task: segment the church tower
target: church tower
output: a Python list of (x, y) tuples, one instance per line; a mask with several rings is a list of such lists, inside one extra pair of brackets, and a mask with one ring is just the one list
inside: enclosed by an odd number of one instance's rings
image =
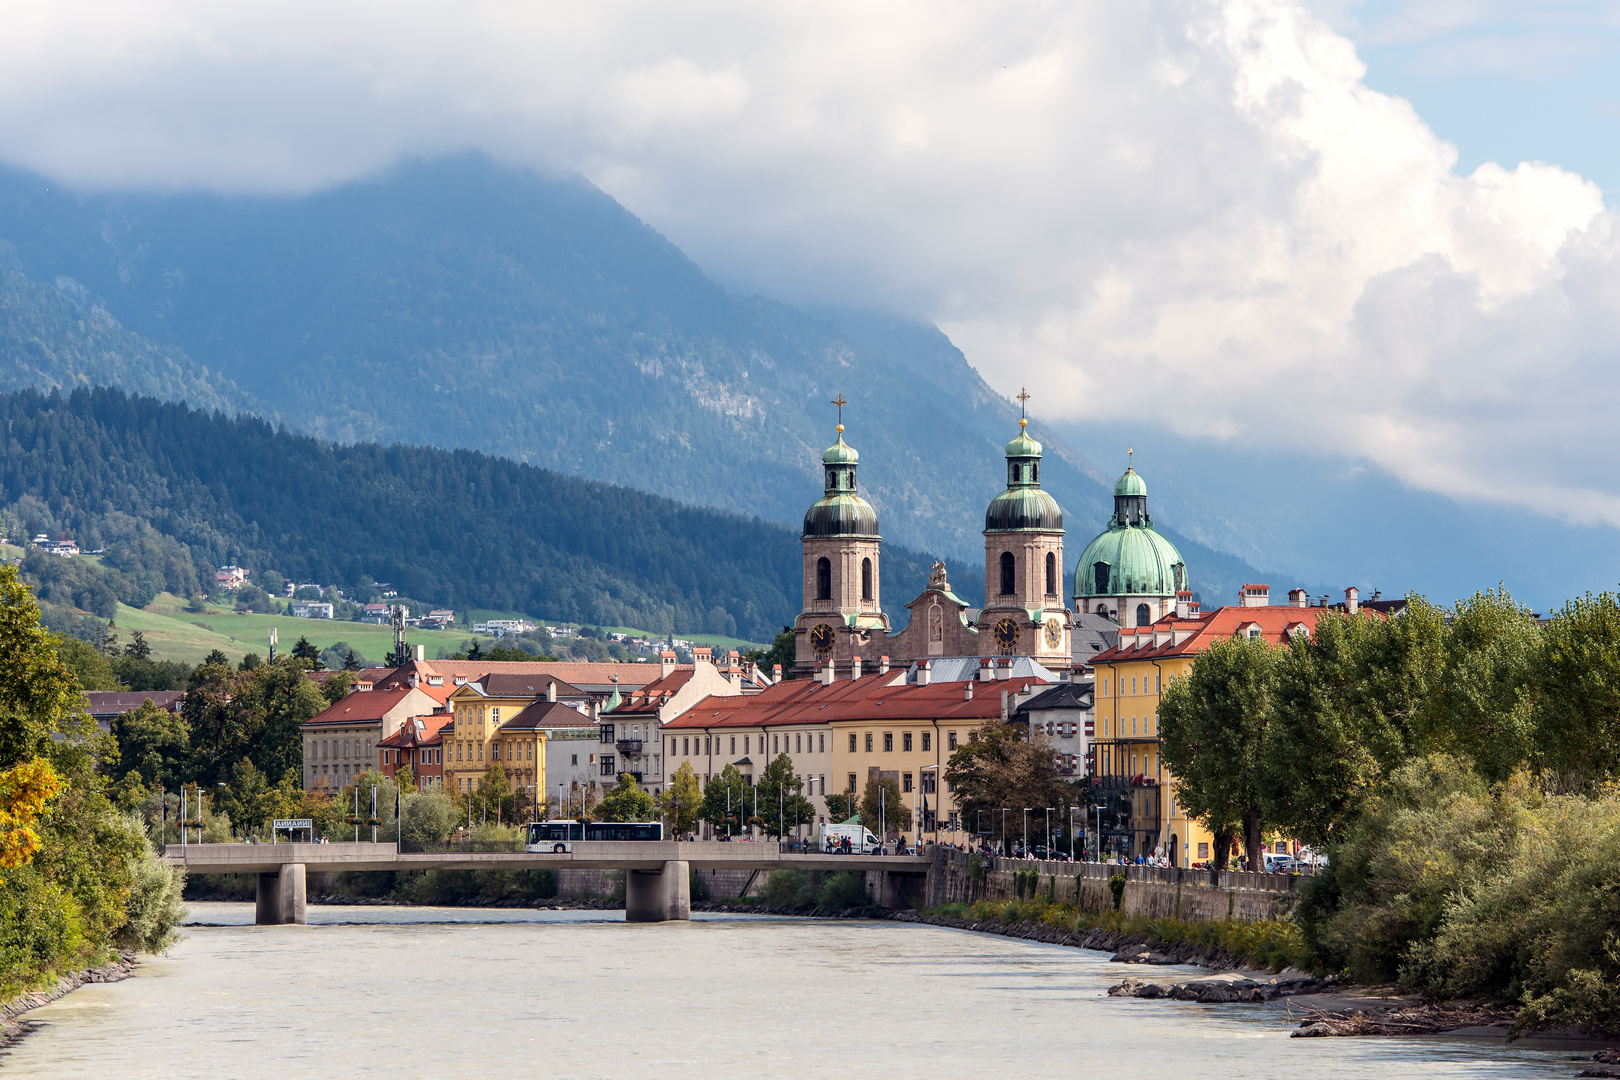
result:
[(840, 396), (832, 402), (839, 407), (838, 441), (823, 453), (824, 495), (806, 511), (802, 536), (804, 603), (796, 624), (796, 668), (804, 673), (822, 667), (829, 658), (837, 668), (847, 668), (856, 655), (871, 665), (878, 657), (866, 655), (869, 643), (880, 646), (890, 627), (881, 607), (880, 538), (875, 510), (857, 494), (856, 474), (859, 454), (844, 441), (840, 410), (846, 402)]
[[(981, 649), (993, 655), (1027, 655), (1050, 669), (1061, 671), (1072, 667), (1069, 636), (1073, 618), (1065, 604), (1062, 541), (1064, 533), (1062, 511), (1054, 498), (1040, 488), (1041, 444), (1027, 435), (1027, 418), (1021, 417), (1019, 435), (1006, 445), (1007, 488), (990, 503), (984, 520), (986, 601), (977, 622)], [(1020, 391), (1019, 400), (1027, 402), (1028, 394)]]

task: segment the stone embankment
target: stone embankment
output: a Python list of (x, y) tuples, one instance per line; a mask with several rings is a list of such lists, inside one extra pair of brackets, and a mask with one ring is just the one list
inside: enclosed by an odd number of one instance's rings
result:
[(27, 1012), (55, 1001), (82, 986), (95, 983), (109, 983), (121, 981), (133, 975), (138, 965), (135, 953), (120, 952), (118, 960), (102, 966), (62, 976), (48, 989), (20, 994), (0, 1008), (0, 1048), (11, 1045), (37, 1027), (37, 1023), (23, 1018)]

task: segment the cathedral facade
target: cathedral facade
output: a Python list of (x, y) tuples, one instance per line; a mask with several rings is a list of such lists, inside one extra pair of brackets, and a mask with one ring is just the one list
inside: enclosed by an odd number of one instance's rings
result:
[(795, 623), (797, 672), (807, 673), (831, 667), (845, 673), (859, 661), (869, 667), (885, 655), (895, 664), (937, 657), (1027, 657), (1056, 672), (1070, 669), (1073, 619), (1064, 597), (1063, 515), (1055, 499), (1040, 487), (1041, 444), (1027, 434), (1027, 420), (1021, 419), (1019, 435), (1006, 446), (1007, 485), (987, 507), (984, 530), (986, 598), (977, 608), (952, 592), (942, 563), (934, 563), (927, 588), (907, 605), (911, 617), (904, 629), (893, 631), (881, 607), (881, 542), (875, 510), (859, 496), (856, 480), (858, 453), (845, 442), (840, 422), (837, 442), (823, 453), (824, 494), (806, 513), (803, 532), (804, 606)]

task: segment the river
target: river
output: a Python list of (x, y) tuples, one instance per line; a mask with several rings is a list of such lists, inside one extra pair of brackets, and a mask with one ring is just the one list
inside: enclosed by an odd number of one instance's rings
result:
[(1109, 999), (1105, 989), (1131, 970), (1098, 953), (912, 924), (696, 915), (690, 924), (625, 924), (621, 913), (310, 906), (308, 927), (252, 927), (252, 904), (196, 903), (182, 942), (123, 983), (87, 986), (28, 1016), (45, 1024), (0, 1059), (5, 1077), (77, 1078), (394, 1077), (750, 1077), (1041, 1077), (1352, 1078), (1573, 1076), (1569, 1052), (1511, 1048), (1464, 1039), (1292, 1039), (1281, 1007)]

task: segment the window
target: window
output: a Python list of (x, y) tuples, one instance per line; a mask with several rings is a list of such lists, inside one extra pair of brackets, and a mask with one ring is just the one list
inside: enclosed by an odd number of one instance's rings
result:
[(615, 725), (611, 723), (605, 723), (600, 726), (600, 742), (604, 744), (612, 744), (615, 740)]
[(1103, 687), (1102, 696), (1107, 698), (1109, 690), (1109, 679), (1105, 677), (1103, 680)]
[(849, 752), (854, 753), (857, 749), (857, 735), (853, 732), (849, 734)]
[(911, 752), (913, 748), (912, 733), (906, 731), (902, 736), (902, 749), (906, 752)]
[(923, 752), (929, 752), (931, 749), (931, 733), (926, 731), (921, 734), (921, 748)]
[(781, 735), (772, 735), (772, 753), (775, 754), (780, 753), (781, 743)]
[(1134, 715), (1131, 719), (1132, 735), (1134, 736), (1138, 734), (1137, 730), (1138, 718)]
[(683, 737), (682, 742), (682, 752), (683, 756), (689, 756), (691, 751), (690, 748), (690, 737)]
[(854, 773), (849, 773), (847, 778), (848, 786), (847, 788), (848, 792), (853, 793), (857, 791), (857, 775)]
[(999, 562), (1000, 568), (1000, 595), (1012, 595), (1015, 591), (1015, 559), (1011, 552), (1002, 552)]
[[(1103, 595), (1109, 592), (1110, 567), (1108, 563), (1099, 561), (1093, 565), (1094, 594)], [(1106, 606), (1099, 604), (1098, 614), (1106, 614)]]
[(884, 733), (883, 738), (883, 744), (884, 752), (888, 753), (893, 752), (893, 733)]
[(745, 735), (744, 740), (744, 753), (745, 755), (749, 753), (749, 748), (751, 740), (749, 736)]
[(736, 754), (736, 736), (730, 736), (730, 754)]
[(826, 738), (825, 733), (820, 733), (817, 738), (818, 746), (818, 753), (826, 753)]
[(861, 568), (862, 599), (868, 601), (874, 599), (872, 564), (870, 558), (863, 558)]
[(800, 733), (795, 733), (794, 738), (795, 753), (799, 753), (802, 752), (802, 737)]
[(957, 732), (951, 730), (948, 734), (948, 741), (947, 748), (953, 751), (957, 749), (958, 743)]
[(1156, 673), (1154, 677), (1155, 687), (1155, 693), (1158, 693), (1162, 691), (1162, 674)]
[(1137, 604), (1136, 613), (1136, 625), (1140, 627), (1150, 625), (1152, 621), (1151, 611), (1149, 605), (1145, 603)]
[(832, 600), (831, 564), (829, 558), (823, 557), (817, 560), (816, 569), (816, 600)]
[(873, 752), (873, 734), (869, 732), (865, 734), (865, 751), (869, 753)]
[(913, 792), (913, 775), (908, 772), (902, 775), (902, 792)]
[(710, 738), (706, 736), (703, 741), (704, 743), (704, 754), (707, 754), (711, 753), (710, 746)]
[(498, 725), (500, 721), (500, 707), (495, 707), (491, 709), (492, 724)]
[(1205, 842), (1200, 842), (1197, 846), (1197, 857), (1201, 860), (1207, 860), (1209, 857), (1209, 843)]
[(919, 782), (921, 789), (924, 794), (933, 794), (937, 792), (937, 773), (933, 772), (920, 773)]
[(611, 755), (602, 755), (600, 761), (600, 775), (607, 777), (612, 777), (616, 775), (615, 766), (615, 758)]
[(1132, 688), (1130, 693), (1134, 696), (1137, 692), (1137, 677), (1132, 675), (1131, 684)]
[(578, 754), (571, 754), (571, 765), (576, 766), (578, 765)]
[(1055, 553), (1048, 552), (1046, 556), (1046, 582), (1045, 593), (1050, 596), (1054, 596), (1058, 593), (1057, 578), (1057, 564)]

